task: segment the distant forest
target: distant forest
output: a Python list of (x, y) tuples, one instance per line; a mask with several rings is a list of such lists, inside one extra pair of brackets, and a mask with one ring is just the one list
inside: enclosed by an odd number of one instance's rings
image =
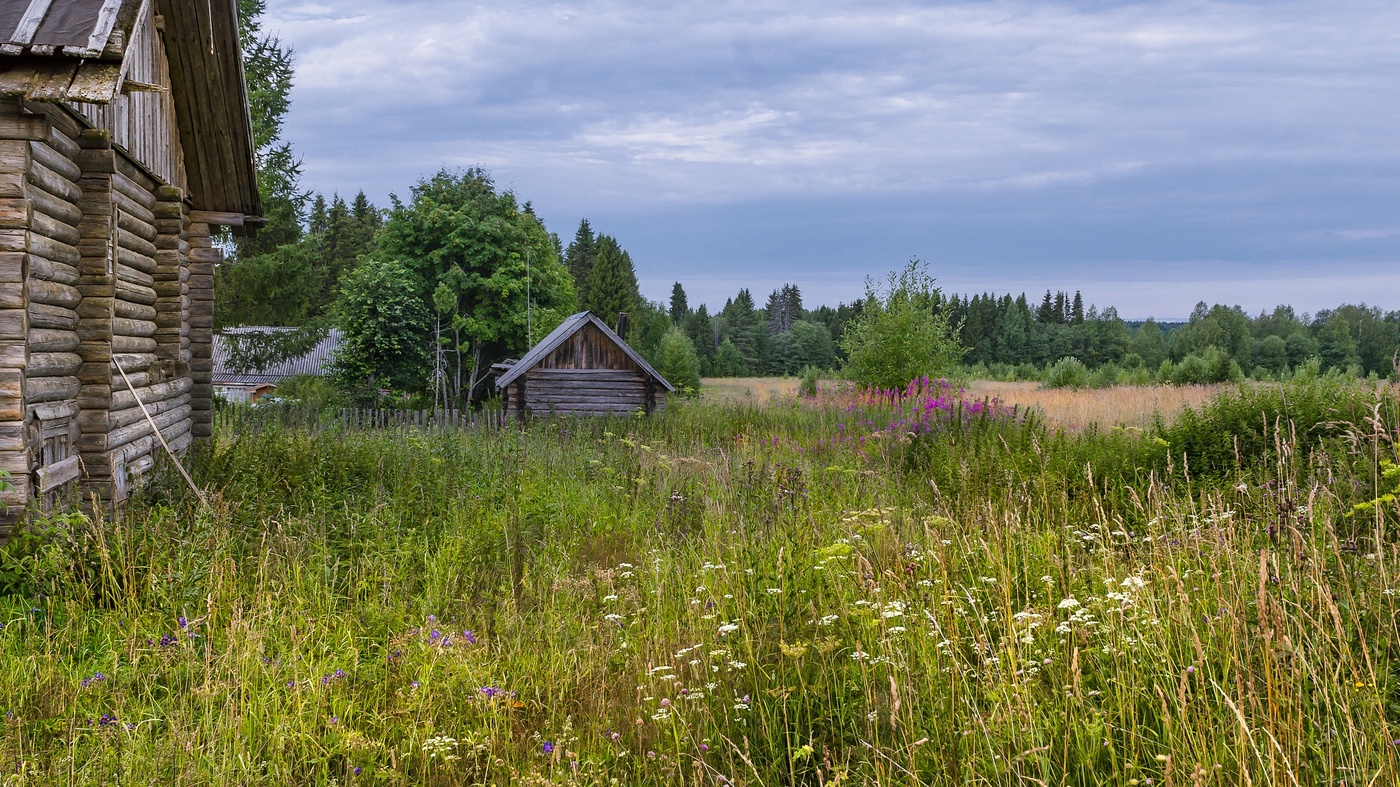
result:
[[(619, 312), (629, 312), (630, 342), (645, 356), (659, 364), (664, 336), (673, 331), (685, 334), (702, 376), (792, 375), (807, 369), (837, 370), (845, 359), (839, 340), (865, 303), (857, 292), (848, 303), (807, 308), (798, 284), (787, 284), (760, 300), (743, 287), (718, 308), (691, 303), (682, 282), (675, 283), (667, 302), (654, 302), (640, 296), (634, 262), (619, 240), (582, 221), (567, 245), (509, 192), (497, 192), (487, 173), (443, 173), (416, 186), (414, 199), (383, 210), (371, 204), (362, 192), (348, 202), (339, 197), (310, 196), (296, 222), (252, 239), (237, 239), (233, 259), (219, 270), (217, 324), (325, 328), (343, 322), (345, 285), (357, 267), (392, 258), (460, 256), (426, 265), (407, 262), (408, 288), (423, 302), (419, 351), (413, 356), (422, 369), (402, 375), (406, 390), (427, 386), (436, 347), (447, 343), (457, 353), (463, 341), (446, 339), (428, 325), (434, 313), (462, 324), (488, 319), (478, 305), (436, 291), (459, 278), (491, 278), (511, 256), (510, 237), (484, 228), (514, 221), (535, 235), (530, 271), (515, 253), (519, 288), (517, 310), (524, 312), (524, 276), (533, 275), (538, 289), (551, 275), (564, 282), (531, 295), (534, 325), (527, 327), (523, 316), (475, 348), (482, 357), (459, 362), (478, 367), (520, 352), (571, 311), (589, 308), (612, 323)], [(1252, 316), (1238, 307), (1200, 303), (1185, 323), (1128, 322), (1112, 307), (1085, 306), (1080, 293), (1065, 290), (1032, 298), (1024, 294), (939, 295), (935, 306), (947, 312), (965, 349), (963, 374), (1076, 385), (1286, 378), (1301, 368), (1363, 376), (1393, 377), (1400, 340), (1400, 312), (1349, 303), (1308, 316), (1286, 306)], [(449, 201), (463, 227), (422, 227), (426, 199), (436, 216)], [(471, 235), (473, 240), (451, 250), (424, 236), (432, 231)], [(491, 292), (463, 286), (462, 297), (489, 298)], [(280, 349), (295, 352), (296, 341)]]

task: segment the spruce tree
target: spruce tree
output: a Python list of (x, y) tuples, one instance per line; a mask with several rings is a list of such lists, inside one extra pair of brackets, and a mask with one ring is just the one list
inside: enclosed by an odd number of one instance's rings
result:
[(690, 315), (686, 294), (681, 283), (677, 281), (673, 287), (670, 303), (669, 315), (674, 325), (684, 327)]
[(606, 322), (611, 323), (620, 312), (635, 313), (642, 304), (634, 268), (630, 256), (611, 235), (598, 235), (596, 241), (597, 250), (588, 282), (586, 308), (598, 315)]
[(587, 304), (587, 285), (590, 279), (597, 252), (597, 241), (589, 223), (586, 218), (581, 221), (574, 238), (565, 252), (563, 260), (573, 278), (577, 295), (581, 304)]

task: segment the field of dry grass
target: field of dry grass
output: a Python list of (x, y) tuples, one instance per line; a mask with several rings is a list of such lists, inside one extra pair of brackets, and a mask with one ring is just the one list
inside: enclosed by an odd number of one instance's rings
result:
[[(1226, 386), (1123, 386), (1106, 389), (1043, 389), (1038, 382), (1012, 382), (974, 381), (967, 385), (967, 397), (975, 399), (995, 398), (1008, 405), (1036, 408), (1053, 425), (1071, 429), (1082, 429), (1096, 424), (1101, 427), (1144, 427), (1150, 424), (1155, 414), (1159, 412), (1168, 423), (1186, 406), (1199, 407)], [(784, 399), (796, 395), (799, 380), (795, 378), (766, 377), (762, 378), (707, 378), (702, 381), (702, 396), (708, 401), (732, 404), (765, 404), (775, 399)]]
[(703, 378), (701, 382), (701, 396), (707, 401), (729, 404), (766, 404), (774, 398), (789, 398), (797, 393), (799, 382), (798, 378), (770, 377), (753, 377), (751, 378)]
[(1151, 424), (1154, 414), (1159, 413), (1168, 423), (1186, 406), (1199, 407), (1227, 386), (1218, 385), (1204, 386), (1121, 386), (1105, 389), (1043, 389), (1038, 382), (1010, 382), (976, 381), (966, 386), (970, 398), (998, 398), (1003, 404), (1036, 408), (1052, 424), (1066, 428), (1081, 429), (1096, 424), (1101, 427), (1144, 427)]

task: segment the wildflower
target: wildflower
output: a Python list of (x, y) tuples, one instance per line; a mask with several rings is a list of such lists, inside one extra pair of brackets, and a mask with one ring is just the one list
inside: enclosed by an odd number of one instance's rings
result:
[(547, 754), (551, 754), (555, 748), (552, 742), (547, 741), (542, 744), (542, 749), (543, 753)]
[(471, 630), (464, 630), (463, 637), (468, 643), (473, 645), (477, 643), (477, 638)]
[(1063, 600), (1058, 604), (1058, 608), (1063, 609), (1073, 609), (1081, 606), (1080, 602), (1077, 599), (1070, 597)]
[(177, 621), (180, 629), (184, 630), (188, 628), (188, 621), (186, 617), (182, 615), (178, 617)]

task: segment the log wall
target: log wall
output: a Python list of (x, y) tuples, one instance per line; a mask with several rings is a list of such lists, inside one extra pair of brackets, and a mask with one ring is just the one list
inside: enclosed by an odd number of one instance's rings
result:
[[(66, 108), (0, 99), (0, 465), (13, 489), (0, 494), (6, 509), (0, 521), (13, 521), (26, 504), (37, 499), (46, 504), (79, 486), (107, 501), (124, 500), (132, 483), (151, 469), (160, 451), (156, 428), (176, 452), (188, 447), (201, 421), (208, 435), (208, 341), (199, 329), (201, 311), (212, 317), (212, 268), (221, 255), (212, 245), (207, 225), (189, 223), (189, 208), (181, 190), (155, 178), (114, 143), (111, 131), (91, 128)], [(196, 385), (200, 352), (204, 360), (204, 399)]]
[[(558, 414), (563, 415), (629, 415), (638, 411), (659, 412), (664, 409), (664, 397), (658, 393), (653, 382), (650, 397), (648, 393), (649, 376), (641, 370), (584, 369), (552, 369), (536, 367), (522, 375), (524, 382), (524, 402), (527, 410), (536, 415)], [(518, 387), (511, 386), (512, 412), (518, 411)]]

